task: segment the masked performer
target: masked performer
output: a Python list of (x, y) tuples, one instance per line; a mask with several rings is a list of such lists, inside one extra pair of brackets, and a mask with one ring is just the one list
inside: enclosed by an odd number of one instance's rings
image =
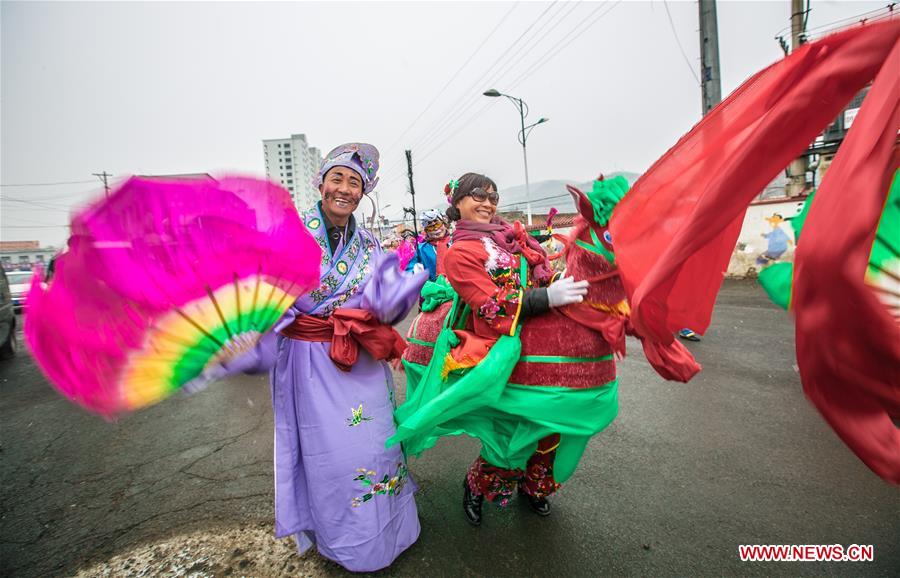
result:
[(444, 274), (443, 267), (443, 260), (448, 248), (448, 244), (450, 237), (449, 227), (445, 217), (440, 211), (432, 209), (421, 212), (420, 221), (424, 230), (424, 242), (419, 242), (412, 257), (406, 266), (406, 271), (412, 271), (416, 264), (420, 264), (429, 271), (429, 281), (435, 281), (438, 275)]

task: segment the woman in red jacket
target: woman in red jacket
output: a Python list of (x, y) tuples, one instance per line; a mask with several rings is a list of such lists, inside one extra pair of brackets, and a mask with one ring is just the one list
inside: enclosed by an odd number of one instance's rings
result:
[[(547, 312), (551, 308), (580, 302), (587, 291), (587, 281), (576, 282), (573, 278), (556, 279), (541, 246), (519, 226), (513, 226), (496, 216), (499, 197), (496, 184), (483, 174), (467, 173), (458, 180), (448, 196), (451, 205), (446, 215), (457, 224), (444, 263), (447, 280), (472, 312), (463, 331), (458, 332), (461, 344), (452, 351), (456, 367), (470, 367), (477, 364), (501, 335), (512, 335), (523, 319)], [(465, 479), (464, 512), (470, 524), (479, 525), (484, 497), (505, 506), (518, 484), (518, 492), (526, 498), (532, 510), (542, 516), (550, 515), (550, 507), (546, 498), (559, 487), (553, 477), (553, 462), (560, 435), (551, 435), (542, 440), (524, 469), (506, 469), (493, 465), (480, 456), (472, 464)], [(527, 271), (526, 279), (522, 279), (521, 271)], [(522, 266), (521, 259), (527, 261), (527, 268)]]

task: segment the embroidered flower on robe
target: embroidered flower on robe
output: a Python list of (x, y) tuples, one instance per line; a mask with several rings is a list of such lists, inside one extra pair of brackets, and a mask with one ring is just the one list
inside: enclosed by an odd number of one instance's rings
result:
[(385, 474), (380, 481), (375, 481), (376, 472), (365, 468), (357, 468), (358, 474), (353, 481), (359, 481), (364, 488), (370, 488), (367, 493), (352, 499), (351, 506), (357, 507), (373, 498), (377, 495), (396, 495), (401, 492), (408, 478), (408, 470), (402, 462), (397, 464), (397, 469), (396, 473), (392, 478)]

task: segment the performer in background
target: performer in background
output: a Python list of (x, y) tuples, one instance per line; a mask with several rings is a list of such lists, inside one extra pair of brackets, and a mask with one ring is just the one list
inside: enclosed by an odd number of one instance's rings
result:
[(406, 265), (406, 271), (413, 271), (416, 264), (421, 264), (429, 273), (429, 281), (435, 281), (438, 275), (444, 274), (443, 267), (443, 260), (447, 250), (450, 237), (449, 225), (444, 215), (436, 209), (424, 210), (420, 215), (420, 221), (424, 231), (424, 238), (419, 238), (414, 255)]

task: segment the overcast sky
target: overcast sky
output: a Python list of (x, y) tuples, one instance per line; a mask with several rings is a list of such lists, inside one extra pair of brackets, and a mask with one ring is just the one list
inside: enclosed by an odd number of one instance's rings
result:
[[(404, 148), (413, 149), (417, 197), (437, 198), (446, 181), (469, 170), (487, 173), (503, 188), (524, 183), (522, 152), (517, 142), (518, 112), (507, 99), (480, 96), (489, 87), (524, 98), (530, 108), (529, 122), (548, 116), (551, 121), (535, 128), (527, 141), (530, 181), (553, 179), (587, 180), (602, 171), (644, 171), (700, 119), (698, 11), (697, 2), (393, 2), (161, 3), (1, 2), (2, 29), (2, 188), (0, 230), (1, 240), (39, 240), (44, 245), (63, 245), (70, 211), (103, 192), (93, 173), (107, 171), (113, 175), (235, 172), (264, 175), (263, 140), (302, 133), (324, 152), (342, 142), (356, 140), (374, 143), (382, 152), (380, 199), (391, 218), (407, 203)], [(790, 0), (717, 3), (723, 98), (753, 73), (784, 55), (774, 37), (781, 32), (789, 40)], [(811, 29), (884, 7), (888, 2), (813, 1), (808, 25)], [(73, 181), (70, 185), (13, 186)]]

